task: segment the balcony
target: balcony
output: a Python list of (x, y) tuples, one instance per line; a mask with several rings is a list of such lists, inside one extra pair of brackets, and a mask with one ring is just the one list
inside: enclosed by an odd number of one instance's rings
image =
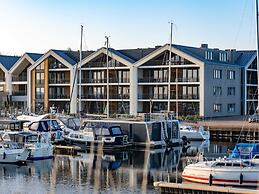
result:
[(49, 84), (70, 84), (70, 80), (60, 80), (50, 79), (49, 82)]
[(50, 94), (49, 97), (49, 99), (68, 99), (71, 97), (69, 95), (61, 94)]
[(25, 76), (14, 76), (16, 77), (12, 77), (12, 81), (27, 81), (27, 77)]
[(27, 91), (14, 91), (13, 93), (12, 91), (12, 96), (27, 96)]
[(144, 78), (139, 78), (138, 82), (139, 80), (139, 83), (147, 83), (162, 82), (168, 82), (168, 79), (166, 78), (158, 78), (146, 77), (142, 77)]

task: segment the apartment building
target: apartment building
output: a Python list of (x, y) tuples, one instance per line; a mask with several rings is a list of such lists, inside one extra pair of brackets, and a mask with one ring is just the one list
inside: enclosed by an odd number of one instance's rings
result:
[[(178, 45), (166, 45), (153, 48), (122, 49), (120, 50), (101, 48), (96, 51), (83, 52), (83, 58), (81, 70), (81, 82), (79, 82), (79, 52), (52, 49), (44, 54), (26, 53), (20, 57), (10, 57), (6, 56), (9, 60), (0, 59), (0, 78), (3, 78), (0, 86), (11, 98), (14, 106), (26, 106), (30, 112), (48, 112), (50, 107), (54, 106), (58, 108), (59, 112), (66, 112), (77, 113), (80, 101), (83, 112), (91, 114), (128, 114), (135, 115), (139, 113), (168, 111), (175, 112), (181, 115), (198, 115), (206, 117), (228, 116), (233, 115), (252, 114), (257, 106), (257, 80), (256, 51), (221, 50), (209, 48), (207, 44), (203, 44), (199, 47), (193, 47)], [(81, 88), (81, 101), (78, 95)]]

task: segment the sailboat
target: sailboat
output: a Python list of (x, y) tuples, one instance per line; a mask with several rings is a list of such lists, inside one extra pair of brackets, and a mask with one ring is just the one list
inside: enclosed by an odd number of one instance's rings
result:
[[(218, 159), (214, 161), (202, 161), (195, 164), (191, 164), (186, 166), (182, 174), (182, 178), (187, 181), (195, 182), (199, 183), (203, 183), (211, 185), (214, 184), (218, 185), (249, 186), (259, 186), (259, 151), (258, 143), (248, 143), (244, 144), (241, 143), (236, 145), (230, 158)], [(258, 0), (256, 0), (257, 34), (257, 41), (259, 41), (258, 22)], [(257, 45), (257, 71), (259, 71), (259, 42)]]

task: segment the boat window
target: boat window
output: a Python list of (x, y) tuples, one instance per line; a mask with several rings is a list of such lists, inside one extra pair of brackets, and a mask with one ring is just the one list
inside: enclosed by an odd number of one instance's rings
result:
[(30, 143), (38, 142), (37, 141), (38, 137), (35, 135), (31, 135), (33, 136), (28, 136), (27, 138), (27, 142)]
[(3, 148), (1, 144), (0, 147), (1, 148)]
[(233, 167), (240, 167), (242, 165), (239, 163), (233, 163)]
[(259, 155), (255, 155), (254, 158), (255, 159), (259, 159)]
[(122, 134), (121, 129), (120, 127), (112, 127), (111, 130), (112, 130), (112, 134), (115, 135), (121, 135)]
[(109, 129), (107, 128), (102, 128), (102, 135), (110, 135)]
[(226, 166), (232, 166), (232, 163), (226, 163)]
[(8, 144), (4, 144), (4, 148), (10, 148), (10, 145)]
[(33, 123), (32, 123), (30, 127), (30, 130), (36, 131), (38, 127), (39, 123), (37, 122)]
[(220, 162), (215, 165), (216, 166), (225, 166), (225, 163)]

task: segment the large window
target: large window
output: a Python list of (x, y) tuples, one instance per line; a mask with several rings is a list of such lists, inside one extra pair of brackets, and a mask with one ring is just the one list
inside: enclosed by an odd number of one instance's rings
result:
[(213, 95), (216, 96), (221, 96), (222, 94), (222, 88), (218, 86), (214, 86), (213, 89)]
[(230, 112), (235, 112), (235, 104), (233, 102), (232, 104), (228, 104), (227, 107), (227, 111)]
[(227, 70), (227, 79), (231, 79), (231, 80), (235, 79), (235, 71), (233, 70)]
[(218, 69), (214, 69), (213, 72), (213, 78), (217, 79), (221, 79), (222, 77), (222, 70)]
[(211, 51), (206, 51), (205, 54), (205, 59), (209, 60), (213, 60), (213, 52)]
[(214, 104), (213, 107), (214, 112), (221, 112), (222, 104)]
[(227, 90), (227, 95), (235, 95), (235, 87), (228, 87)]
[(227, 60), (227, 53), (225, 52), (220, 52), (219, 55), (219, 60), (223, 62), (226, 62)]

